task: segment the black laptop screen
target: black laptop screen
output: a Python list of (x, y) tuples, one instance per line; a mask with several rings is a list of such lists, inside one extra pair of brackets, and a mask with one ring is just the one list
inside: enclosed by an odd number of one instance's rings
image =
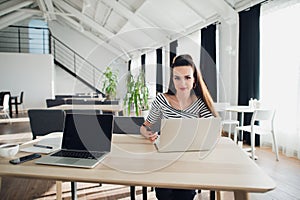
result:
[(113, 122), (113, 115), (82, 114), (67, 114), (66, 117), (64, 130), (63, 134), (62, 149), (74, 150), (91, 151), (110, 151), (111, 147), (111, 143)]

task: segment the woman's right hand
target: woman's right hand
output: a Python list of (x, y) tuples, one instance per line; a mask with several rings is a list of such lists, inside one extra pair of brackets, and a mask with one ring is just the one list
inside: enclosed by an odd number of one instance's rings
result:
[(152, 132), (151, 128), (148, 126), (144, 125), (142, 126), (141, 126), (140, 130), (141, 134), (152, 142), (158, 137), (158, 136), (157, 132)]

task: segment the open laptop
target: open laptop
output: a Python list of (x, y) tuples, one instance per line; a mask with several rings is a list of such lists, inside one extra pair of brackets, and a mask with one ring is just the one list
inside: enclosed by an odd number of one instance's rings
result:
[(112, 131), (113, 123), (113, 115), (87, 114), (72, 114), (67, 114), (66, 116), (64, 129), (63, 134), (61, 150), (60, 150), (49, 155), (44, 156), (36, 161), (37, 164), (41, 164), (54, 165), (75, 167), (88, 168), (92, 168), (94, 167), (105, 158), (106, 155), (110, 152), (111, 148)]
[(198, 151), (208, 151), (212, 149), (215, 145), (217, 141), (220, 136), (221, 128), (221, 118), (195, 118), (191, 119), (179, 118), (174, 119), (162, 119), (161, 122), (160, 136), (158, 138), (154, 143), (155, 146), (159, 152), (175, 152)]

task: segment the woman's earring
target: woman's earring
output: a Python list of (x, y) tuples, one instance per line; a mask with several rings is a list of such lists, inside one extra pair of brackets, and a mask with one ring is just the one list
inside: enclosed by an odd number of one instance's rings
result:
[(196, 83), (194, 83), (193, 86), (193, 88), (196, 88)]

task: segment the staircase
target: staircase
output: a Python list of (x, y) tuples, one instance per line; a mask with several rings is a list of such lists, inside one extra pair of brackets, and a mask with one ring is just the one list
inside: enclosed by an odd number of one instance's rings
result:
[(25, 53), (48, 54), (52, 54), (54, 58), (54, 63), (58, 66), (90, 88), (97, 93), (104, 95), (97, 86), (101, 85), (98, 80), (99, 80), (103, 73), (96, 67), (73, 50), (57, 38), (53, 36), (48, 28), (42, 28), (22, 26), (10, 26), (0, 31), (0, 52), (14, 52)]

